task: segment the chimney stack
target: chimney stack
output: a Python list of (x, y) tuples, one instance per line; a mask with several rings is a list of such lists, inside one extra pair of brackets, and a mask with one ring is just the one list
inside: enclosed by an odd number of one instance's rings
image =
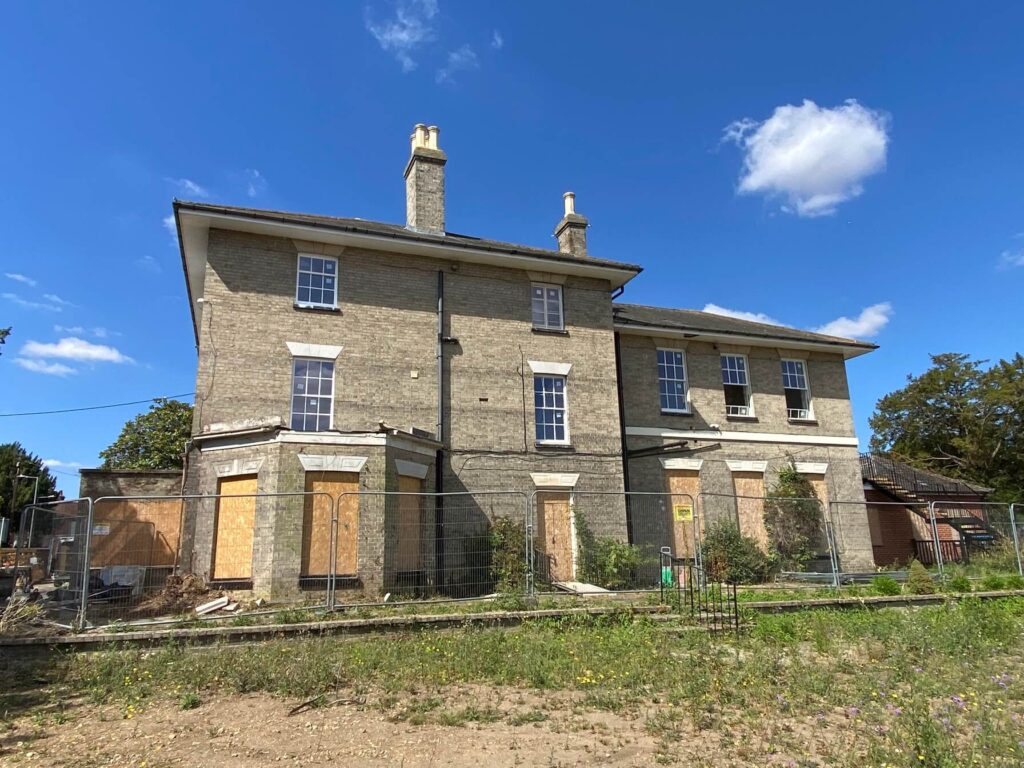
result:
[(555, 234), (558, 241), (560, 251), (584, 259), (587, 255), (586, 238), (586, 229), (588, 225), (588, 220), (575, 212), (575, 194), (567, 191), (564, 195), (564, 215), (556, 227)]
[(439, 127), (417, 124), (411, 137), (411, 155), (404, 172), (406, 184), (407, 227), (418, 231), (439, 234), (445, 234), (444, 168), (447, 158), (438, 146)]

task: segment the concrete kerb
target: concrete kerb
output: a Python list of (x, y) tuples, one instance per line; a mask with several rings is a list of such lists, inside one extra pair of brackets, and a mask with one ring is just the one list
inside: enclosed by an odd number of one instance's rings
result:
[[(178, 642), (193, 645), (210, 645), (220, 643), (258, 642), (293, 637), (338, 637), (409, 632), (432, 629), (448, 629), (469, 626), (511, 627), (537, 620), (621, 614), (625, 611), (634, 616), (642, 616), (655, 621), (676, 621), (681, 614), (671, 612), (667, 605), (628, 607), (617, 606), (551, 609), (528, 611), (494, 611), (482, 613), (415, 616), (397, 616), (244, 627), (186, 628), (132, 632), (96, 633), (44, 637), (0, 638), (0, 648), (7, 658), (57, 651), (96, 651), (121, 649), (131, 647), (156, 647)], [(761, 613), (779, 613), (821, 609), (870, 609), (903, 608), (956, 603), (967, 597), (985, 600), (1024, 597), (1024, 589), (957, 594), (885, 596), (857, 598), (829, 598), (805, 600), (748, 602), (741, 605), (745, 609)]]

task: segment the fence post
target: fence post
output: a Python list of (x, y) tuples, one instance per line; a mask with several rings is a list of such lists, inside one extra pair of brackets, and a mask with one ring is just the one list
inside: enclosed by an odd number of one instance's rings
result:
[(90, 578), (90, 550), (93, 525), (93, 499), (85, 498), (87, 506), (85, 536), (83, 552), (82, 581), (81, 588), (79, 629), (85, 629), (87, 625), (88, 605)]
[(524, 533), (524, 537), (526, 572), (526, 596), (531, 599), (535, 597), (533, 550), (533, 498), (524, 493), (525, 520)]
[(1024, 566), (1022, 566), (1022, 561), (1019, 534), (1017, 529), (1015, 517), (1015, 508), (1019, 505), (1016, 503), (1011, 503), (1009, 507), (1009, 515), (1013, 541), (1018, 567), (1018, 571), (1019, 575), (1024, 576)]
[(930, 523), (932, 533), (935, 557), (940, 579), (941, 580), (944, 572), (940, 541), (936, 519), (935, 511), (935, 507), (938, 502), (933, 501), (928, 504)]
[(830, 508), (826, 507), (820, 500), (817, 500), (822, 512), (822, 517), (824, 524), (824, 529), (832, 571), (833, 579), (833, 586), (836, 590), (840, 589), (839, 570), (836, 542), (830, 514)]

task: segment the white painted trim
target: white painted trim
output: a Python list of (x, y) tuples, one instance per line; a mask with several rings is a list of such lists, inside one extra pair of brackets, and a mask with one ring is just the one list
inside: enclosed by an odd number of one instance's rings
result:
[(426, 478), (429, 466), (427, 465), (401, 459), (395, 459), (396, 468), (398, 475), (416, 478), (421, 480)]
[(289, 351), (293, 357), (336, 360), (343, 350), (343, 346), (329, 345), (322, 345), (299, 342), (286, 342)]
[(669, 470), (689, 470), (700, 471), (704, 462), (704, 459), (678, 458), (661, 458), (660, 461), (664, 469)]
[(263, 458), (256, 459), (235, 459), (231, 461), (218, 463), (214, 464), (214, 470), (218, 478), (238, 476), (242, 476), (258, 474), (264, 462)]
[(527, 362), (534, 374), (545, 375), (568, 376), (573, 364), (567, 363), (563, 363), (527, 360)]
[(733, 460), (725, 460), (730, 472), (756, 472), (764, 473), (767, 467), (767, 461)]
[(369, 457), (309, 454), (301, 453), (297, 456), (305, 471), (361, 472)]
[(789, 444), (822, 445), (841, 447), (856, 447), (860, 444), (857, 437), (825, 435), (799, 435), (778, 433), (701, 430), (668, 430), (656, 427), (630, 427), (626, 426), (626, 436), (639, 436), (677, 439), (684, 438), (699, 440), (728, 441)]
[(578, 482), (579, 477), (579, 473), (548, 473), (537, 472), (529, 474), (537, 488), (574, 488)]
[(827, 473), (828, 466), (828, 462), (795, 462), (795, 467), (798, 473), (803, 474), (818, 474), (823, 475)]
[(283, 432), (271, 438), (264, 438), (262, 434), (227, 436), (218, 440), (218, 445), (203, 444), (200, 449), (203, 453), (269, 444), (337, 445), (354, 446), (382, 446), (391, 445), (400, 449), (426, 456), (435, 457), (436, 449), (421, 444), (403, 437), (379, 433), (345, 434), (301, 432)]

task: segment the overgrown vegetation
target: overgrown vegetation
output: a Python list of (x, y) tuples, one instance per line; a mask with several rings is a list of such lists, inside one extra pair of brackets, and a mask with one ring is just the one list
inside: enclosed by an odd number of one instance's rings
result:
[(908, 593), (916, 595), (928, 595), (936, 593), (936, 586), (933, 577), (923, 565), (915, 559), (911, 561), (907, 572), (906, 589)]
[(595, 537), (582, 513), (576, 512), (574, 516), (574, 522), (579, 553), (577, 575), (580, 580), (608, 589), (625, 589), (636, 585), (638, 571), (645, 566), (653, 566), (657, 561), (656, 555), (637, 546), (623, 542), (611, 537)]
[(753, 584), (767, 581), (777, 568), (776, 561), (764, 553), (755, 539), (742, 534), (737, 526), (730, 521), (719, 521), (709, 526), (704, 536), (703, 549), (705, 565), (711, 579), (716, 581), (733, 582), (741, 584)]
[(784, 571), (804, 571), (808, 562), (816, 556), (822, 537), (822, 509), (812, 484), (806, 476), (799, 472), (791, 458), (788, 463), (781, 468), (764, 504), (764, 519), (770, 543), (778, 557), (779, 564)]
[[(485, 724), (500, 717), (490, 701), (464, 701), (446, 710), (444, 692), (456, 684), (576, 691), (574, 707), (609, 710), (646, 720), (647, 731), (658, 740), (659, 760), (672, 761), (697, 730), (736, 764), (819, 766), (1006, 766), (1024, 763), (1019, 725), (1024, 717), (1024, 666), (1017, 650), (1024, 627), (1024, 599), (982, 602), (968, 597), (958, 603), (906, 611), (809, 612), (756, 616), (752, 630), (740, 637), (666, 632), (663, 625), (623, 616), (534, 621), (514, 630), (480, 628), (341, 641), (310, 639), (198, 650), (181, 647), (68, 656), (9, 678), (9, 695), (60, 683), (62, 698), (85, 694), (90, 704), (116, 705), (124, 717), (137, 717), (152, 701), (169, 700), (181, 707), (203, 706), (218, 695), (265, 692), (303, 700), (343, 689), (379, 695), (384, 710), (407, 723)], [(517, 722), (544, 723), (555, 711), (518, 713)]]
[(507, 594), (513, 593), (520, 594), (525, 590), (527, 571), (527, 565), (524, 553), (526, 542), (525, 528), (522, 523), (512, 519), (497, 519), (491, 526), (489, 537), (489, 545), (491, 552), (490, 576), (494, 583), (496, 592)]

